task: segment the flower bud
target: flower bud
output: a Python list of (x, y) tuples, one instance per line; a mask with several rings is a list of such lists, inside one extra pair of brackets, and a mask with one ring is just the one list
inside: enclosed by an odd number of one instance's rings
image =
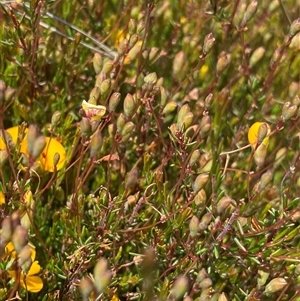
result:
[(287, 285), (287, 281), (283, 278), (278, 277), (271, 280), (267, 285), (265, 289), (264, 293), (269, 294), (275, 293), (276, 292), (280, 290)]
[(129, 48), (129, 43), (128, 39), (125, 39), (121, 41), (119, 45), (117, 50), (119, 55), (122, 56), (126, 54), (128, 52)]
[(126, 98), (125, 96), (123, 107), (124, 113), (127, 118), (131, 117), (135, 111), (136, 107), (136, 101), (132, 95), (133, 94), (127, 93)]
[(273, 172), (269, 170), (263, 174), (262, 175), (260, 179), (260, 191), (266, 188), (268, 184), (272, 181), (273, 177)]
[(129, 42), (128, 49), (132, 49), (138, 41), (139, 37), (137, 34), (134, 34), (130, 37)]
[(212, 285), (212, 280), (209, 278), (205, 278), (199, 283), (199, 287), (203, 290), (211, 287)]
[(262, 143), (257, 148), (254, 153), (254, 160), (257, 166), (260, 167), (264, 164), (267, 152), (267, 147), (266, 145)]
[(209, 93), (205, 98), (204, 102), (206, 110), (207, 109), (208, 109), (210, 108), (213, 101), (213, 94), (211, 93)]
[(14, 211), (11, 215), (11, 223), (13, 231), (14, 231), (15, 228), (19, 225), (20, 225), (20, 214), (18, 210), (16, 211)]
[(110, 97), (108, 107), (110, 112), (114, 112), (116, 109), (119, 103), (121, 98), (121, 94), (118, 92), (114, 92)]
[(299, 276), (300, 274), (300, 265), (299, 262), (296, 266), (295, 271), (295, 275)]
[(96, 74), (99, 74), (103, 66), (103, 59), (101, 54), (96, 52), (94, 55), (93, 60), (93, 67)]
[(122, 113), (118, 116), (117, 121), (117, 129), (120, 133), (122, 131), (126, 123), (126, 119), (124, 114)]
[(100, 91), (101, 95), (102, 95), (106, 96), (108, 93), (111, 87), (111, 81), (110, 79), (106, 79), (101, 83), (100, 87)]
[(144, 83), (146, 83), (155, 84), (157, 80), (157, 74), (155, 72), (151, 72), (153, 73), (150, 73), (144, 77)]
[(257, 278), (257, 283), (259, 288), (260, 288), (265, 285), (266, 282), (270, 274), (271, 273), (266, 272), (262, 270), (258, 270), (258, 274), (259, 276)]
[(176, 77), (182, 73), (183, 67), (186, 60), (186, 57), (183, 51), (179, 51), (175, 56), (173, 62), (173, 67), (172, 72), (174, 77)]
[(201, 282), (206, 278), (207, 278), (208, 275), (205, 269), (203, 267), (198, 273), (197, 275), (196, 282), (197, 283), (199, 284)]
[(8, 156), (8, 152), (7, 149), (1, 149), (0, 152), (0, 167), (2, 167), (7, 160)]
[(159, 52), (160, 54), (160, 49), (157, 47), (151, 47), (149, 55), (149, 58), (150, 62), (151, 62), (158, 58)]
[(286, 102), (283, 107), (282, 110), (282, 115), (281, 117), (283, 122), (285, 122), (297, 115), (298, 111), (298, 107), (296, 105), (292, 105), (290, 102)]
[(80, 288), (81, 293), (84, 300), (87, 300), (94, 289), (94, 286), (92, 280), (88, 277), (84, 277), (81, 281), (79, 286)]
[(273, 166), (274, 168), (274, 169), (278, 167), (286, 156), (287, 152), (287, 148), (286, 147), (282, 147), (284, 148), (279, 149), (276, 154)]
[(244, 27), (253, 17), (257, 10), (258, 6), (258, 2), (256, 1), (252, 1), (248, 6), (244, 15), (243, 19), (241, 23), (241, 27)]
[(135, 126), (133, 122), (130, 121), (126, 123), (123, 128), (121, 132), (122, 136), (124, 136), (128, 134), (132, 134), (132, 133), (135, 128)]
[(201, 189), (195, 196), (194, 200), (196, 205), (199, 206), (204, 205), (206, 201), (207, 198), (206, 193), (204, 189)]
[(102, 69), (102, 70), (106, 75), (111, 74), (109, 73), (113, 70), (114, 66), (114, 62), (111, 60), (107, 60), (109, 61), (106, 61)]
[(182, 298), (186, 292), (187, 292), (189, 283), (188, 282), (188, 278), (185, 276), (179, 276), (175, 281), (171, 290), (171, 294), (176, 300)]
[(270, 132), (270, 128), (268, 124), (266, 123), (261, 123), (258, 129), (257, 138), (257, 143), (259, 146), (262, 142), (263, 143), (266, 145), (268, 145), (268, 138), (266, 138), (267, 136)]
[(15, 94), (16, 93), (16, 89), (14, 89), (8, 86), (5, 90), (4, 95), (4, 100), (6, 101), (10, 101)]
[(220, 74), (226, 69), (229, 64), (231, 59), (231, 55), (226, 53), (227, 52), (222, 51), (219, 56), (218, 58), (217, 65), (216, 69), (218, 74)]
[(93, 135), (91, 139), (90, 148), (90, 158), (91, 158), (95, 157), (97, 153), (101, 146), (102, 142), (102, 137), (100, 132), (98, 131), (96, 131)]
[(94, 284), (97, 291), (99, 293), (103, 292), (103, 291), (108, 285), (111, 279), (111, 273), (108, 269), (108, 263), (106, 259), (105, 258), (101, 258), (97, 263), (94, 269)]
[[(100, 88), (101, 83), (107, 78), (107, 76), (105, 72), (101, 71), (96, 77), (96, 79), (95, 86), (99, 88)], [(95, 105), (98, 103), (92, 100), (94, 99), (90, 99), (89, 102), (90, 103), (94, 105)]]
[(190, 113), (190, 109), (188, 104), (184, 104), (180, 109), (178, 113), (177, 122), (179, 129), (187, 129), (191, 124), (193, 119), (193, 115), (191, 111)]
[(40, 136), (35, 140), (34, 145), (32, 152), (31, 154), (29, 151), (29, 153), (34, 160), (38, 158), (40, 156), (46, 145), (46, 138), (44, 136)]
[(35, 146), (35, 142), (38, 137), (39, 134), (36, 126), (32, 125), (30, 125), (28, 130), (27, 139), (27, 149), (28, 153), (32, 156), (32, 154), (34, 151)]
[(79, 124), (82, 135), (82, 136), (87, 137), (89, 137), (91, 132), (91, 125), (89, 119), (85, 117), (83, 117)]
[(255, 49), (250, 58), (249, 63), (249, 67), (251, 68), (255, 66), (262, 58), (264, 56), (265, 50), (262, 46)]
[(294, 95), (296, 96), (292, 99), (292, 104), (298, 106), (299, 109), (300, 105), (300, 97), (298, 95)]
[(52, 127), (53, 127), (57, 126), (60, 121), (61, 117), (61, 112), (59, 111), (55, 111), (52, 116), (51, 119), (51, 123)]
[[(90, 93), (89, 98), (89, 99), (88, 103), (95, 105), (96, 105), (100, 97), (100, 89), (97, 85), (96, 87), (94, 87)], [(101, 86), (101, 85), (103, 82), (99, 85)]]
[(160, 100), (161, 98), (160, 103), (161, 107), (165, 107), (167, 100), (167, 95), (166, 91), (164, 87), (160, 86), (160, 96), (161, 96)]
[(137, 26), (137, 30), (135, 31), (139, 34), (142, 33), (142, 32), (145, 28), (145, 22), (144, 21), (140, 21)]
[(162, 113), (165, 115), (167, 115), (173, 112), (174, 112), (177, 107), (177, 103), (175, 101), (171, 101), (169, 102), (168, 102), (164, 108)]
[(131, 189), (136, 185), (138, 178), (138, 169), (136, 168), (134, 168), (128, 172), (125, 178), (125, 189), (127, 190)]
[(217, 212), (219, 215), (223, 213), (233, 201), (230, 197), (226, 196), (222, 197), (219, 201), (217, 205)]
[(19, 254), (19, 256), (18, 260), (19, 266), (22, 266), (26, 261), (31, 260), (32, 251), (29, 245), (25, 245), (22, 249)]
[(199, 219), (194, 215), (191, 219), (189, 225), (190, 235), (193, 239), (198, 234), (199, 230)]
[(205, 186), (209, 179), (209, 176), (210, 175), (202, 173), (204, 174), (199, 174), (192, 185), (193, 189), (193, 192), (196, 194), (198, 192)]
[(189, 161), (189, 165), (192, 166), (197, 162), (200, 157), (201, 153), (200, 150), (196, 149), (198, 150), (194, 150), (191, 156)]
[[(300, 88), (300, 84), (299, 83), (294, 81), (295, 82), (292, 82), (289, 86), (289, 97), (292, 98), (296, 96), (298, 91), (299, 91)], [(295, 104), (297, 103), (292, 103)]]
[(1, 244), (5, 245), (10, 241), (12, 234), (12, 227), (11, 220), (10, 216), (3, 218), (3, 220), (1, 226), (2, 229), (0, 238)]
[(299, 31), (300, 33), (300, 18), (299, 18), (295, 20), (294, 20), (291, 25), (290, 28), (289, 34), (290, 38), (294, 37)]
[(217, 301), (228, 301), (228, 300), (224, 292), (223, 293), (222, 292), (220, 296), (219, 296)]
[(212, 214), (211, 212), (207, 212), (201, 219), (200, 223), (199, 224), (199, 230), (202, 231), (206, 230), (212, 219)]
[(28, 244), (28, 232), (26, 228), (20, 225), (17, 225), (12, 235), (11, 241), (17, 253), (20, 253), (23, 247)]
[(135, 33), (137, 29), (137, 27), (136, 20), (131, 18), (128, 23), (128, 31), (130, 35), (136, 34)]
[(205, 55), (206, 56), (211, 50), (215, 42), (215, 38), (214, 38), (212, 33), (210, 33), (205, 37), (202, 51), (203, 51), (203, 55)]
[(204, 115), (200, 122), (200, 132), (202, 138), (203, 136), (203, 138), (207, 136), (211, 129), (211, 117), (208, 115), (205, 116)]

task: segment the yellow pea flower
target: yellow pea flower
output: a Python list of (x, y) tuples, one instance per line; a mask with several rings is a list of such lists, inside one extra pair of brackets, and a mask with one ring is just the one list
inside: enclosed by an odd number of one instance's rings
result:
[[(55, 138), (45, 137), (46, 141), (46, 144), (40, 156), (35, 160), (41, 168), (42, 170), (50, 172), (54, 172), (55, 168), (55, 163), (56, 163), (56, 171), (60, 170), (64, 165), (66, 160), (66, 152), (64, 148)], [(15, 126), (6, 130), (10, 135), (14, 143), (16, 143), (18, 138), (19, 131), (19, 127)], [(27, 128), (25, 131), (25, 136), (20, 146), (20, 152), (28, 155)], [(0, 138), (0, 150), (6, 148), (5, 142)], [(54, 163), (55, 156), (57, 153), (59, 156), (59, 160)]]
[[(43, 283), (42, 279), (38, 276), (36, 275), (40, 272), (41, 268), (38, 262), (39, 261), (35, 261), (36, 252), (34, 247), (30, 246), (31, 252), (31, 257), (32, 263), (26, 275), (23, 271), (21, 271), (19, 276), (20, 284), (25, 289), (30, 292), (36, 293), (40, 291), (43, 287)], [(11, 242), (7, 244), (5, 249), (8, 254), (9, 252), (11, 256), (14, 260), (15, 259), (17, 258), (17, 254), (14, 248), (12, 243)], [(8, 274), (15, 280), (17, 280), (18, 276), (17, 271), (13, 270), (7, 270)]]
[[(252, 147), (255, 148), (261, 143), (267, 146), (269, 141), (269, 137), (264, 138), (262, 141), (262, 142), (259, 143), (259, 136), (261, 133), (264, 137), (265, 136), (269, 135), (271, 131), (270, 127), (267, 123), (263, 122), (256, 122), (249, 128), (248, 133), (248, 140)], [(266, 133), (263, 133), (264, 129), (261, 127), (262, 125), (266, 126)]]

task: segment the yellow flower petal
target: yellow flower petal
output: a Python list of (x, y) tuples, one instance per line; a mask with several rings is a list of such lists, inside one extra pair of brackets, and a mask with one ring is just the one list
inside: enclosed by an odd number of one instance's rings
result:
[[(41, 278), (38, 276), (27, 276), (25, 279), (23, 278), (20, 279), (20, 284), (26, 289), (30, 292), (36, 293), (40, 291), (43, 287), (43, 283)], [(26, 282), (26, 286), (25, 284)]]
[(41, 165), (41, 166), (45, 171), (54, 172), (55, 168), (53, 160), (56, 153), (58, 153), (60, 157), (55, 169), (59, 170), (64, 166), (66, 159), (66, 152), (64, 148), (56, 139), (52, 138), (46, 137), (46, 145), (41, 155), (37, 160)]
[[(254, 147), (256, 147), (258, 142), (258, 134), (260, 126), (264, 123), (262, 122), (256, 122), (249, 128), (248, 133), (248, 140), (250, 144)], [(268, 137), (264, 139), (262, 143), (266, 145), (267, 147), (269, 139)], [(266, 122), (265, 124), (267, 124), (269, 130), (269, 126)], [(267, 131), (270, 132), (270, 130)]]
[(3, 192), (1, 190), (0, 192), (0, 205), (5, 204), (5, 196)]
[(34, 261), (31, 266), (28, 272), (27, 276), (30, 276), (38, 274), (40, 272), (41, 268), (38, 262), (39, 261)]

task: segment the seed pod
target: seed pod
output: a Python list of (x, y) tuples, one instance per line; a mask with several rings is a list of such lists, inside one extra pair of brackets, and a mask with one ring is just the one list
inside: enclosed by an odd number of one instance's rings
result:
[(208, 275), (205, 269), (203, 267), (198, 273), (197, 275), (196, 282), (197, 283), (199, 284), (202, 281), (206, 278), (207, 278)]
[(213, 101), (213, 94), (211, 93), (209, 93), (206, 97), (204, 101), (205, 107), (207, 109), (209, 109), (210, 108)]
[(190, 235), (192, 238), (196, 237), (199, 231), (199, 219), (194, 215), (191, 219), (189, 225)]
[(299, 18), (295, 20), (294, 20), (291, 25), (290, 27), (289, 36), (291, 38), (295, 36), (299, 31), (300, 33), (300, 18)]
[(283, 278), (278, 277), (271, 280), (267, 285), (264, 292), (266, 294), (271, 294), (276, 292), (280, 290), (286, 286), (287, 285), (287, 281)]
[(24, 246), (28, 244), (28, 232), (26, 228), (20, 225), (17, 225), (14, 230), (13, 234), (12, 235), (11, 241), (17, 253), (19, 254)]
[(167, 115), (173, 112), (174, 112), (174, 111), (177, 107), (177, 103), (175, 101), (172, 101), (168, 102), (164, 108), (162, 113), (165, 115)]
[(129, 50), (133, 48), (138, 41), (139, 37), (137, 34), (134, 34), (130, 37), (129, 42), (128, 48)]
[(254, 160), (257, 166), (260, 167), (264, 164), (267, 152), (267, 147), (266, 145), (262, 143), (257, 148), (254, 153)]
[(149, 55), (149, 58), (150, 62), (154, 61), (158, 56), (160, 52), (160, 49), (157, 47), (151, 47)]
[(103, 66), (103, 59), (101, 54), (96, 52), (94, 55), (93, 60), (93, 67), (96, 74), (99, 74)]
[(186, 59), (185, 55), (183, 51), (179, 51), (175, 56), (173, 61), (173, 65), (172, 72), (174, 77), (176, 77), (181, 74), (184, 64), (186, 60)]
[(179, 276), (175, 281), (171, 290), (171, 294), (175, 299), (176, 300), (182, 298), (185, 293), (187, 292), (188, 288), (188, 278), (185, 276)]
[(193, 192), (196, 194), (198, 192), (205, 186), (209, 179), (209, 175), (207, 174), (199, 174), (192, 185), (193, 189)]
[(122, 131), (125, 125), (126, 121), (125, 115), (122, 112), (117, 119), (117, 131), (120, 132)]
[[(101, 84), (107, 77), (106, 73), (102, 71), (97, 75), (96, 79), (95, 86), (96, 87), (100, 88)], [(94, 101), (95, 102), (89, 102), (95, 105), (98, 103)], [(90, 100), (93, 101), (93, 99)]]
[(110, 97), (108, 107), (110, 112), (114, 112), (116, 109), (119, 103), (121, 98), (121, 94), (118, 92), (114, 92)]
[(211, 50), (215, 42), (215, 38), (214, 38), (212, 33), (210, 33), (205, 37), (202, 51), (203, 51), (203, 55), (207, 55)]
[(297, 95), (296, 94), (292, 101), (292, 104), (298, 106), (299, 109), (300, 105), (300, 97)]
[(150, 73), (146, 76), (144, 78), (144, 83), (155, 84), (157, 80), (157, 74), (155, 72), (151, 72), (153, 73)]
[[(297, 94), (300, 88), (300, 84), (297, 82), (292, 82), (289, 86), (289, 96), (290, 98), (294, 98)], [(295, 103), (294, 103), (292, 104), (297, 104)], [(299, 105), (298, 103), (297, 105)]]
[(142, 32), (145, 28), (145, 22), (144, 21), (140, 21), (137, 26), (137, 30), (135, 31), (139, 34), (142, 33)]
[(249, 63), (249, 67), (251, 68), (255, 66), (262, 58), (264, 56), (265, 50), (262, 46), (255, 49), (250, 58)]
[(270, 132), (270, 128), (268, 124), (267, 123), (264, 123), (260, 124), (260, 125), (258, 129), (257, 138), (257, 144), (260, 145), (262, 143), (266, 143), (264, 144), (268, 145), (268, 139), (266, 139), (267, 136)]
[(160, 105), (161, 107), (165, 107), (167, 100), (167, 94), (165, 88), (162, 86), (160, 86)]

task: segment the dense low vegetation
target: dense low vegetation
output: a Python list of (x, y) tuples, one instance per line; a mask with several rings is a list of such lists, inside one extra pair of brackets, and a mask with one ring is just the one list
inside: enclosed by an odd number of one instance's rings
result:
[(300, 176), (299, 156), (300, 70), (300, 37), (299, 0), (281, 1), (212, 0), (208, 1), (116, 1), (39, 1), (1, 2), (0, 19), (0, 202), (1, 216), (0, 257), (0, 300), (182, 300), (213, 301), (300, 300), (300, 210), (299, 206)]

